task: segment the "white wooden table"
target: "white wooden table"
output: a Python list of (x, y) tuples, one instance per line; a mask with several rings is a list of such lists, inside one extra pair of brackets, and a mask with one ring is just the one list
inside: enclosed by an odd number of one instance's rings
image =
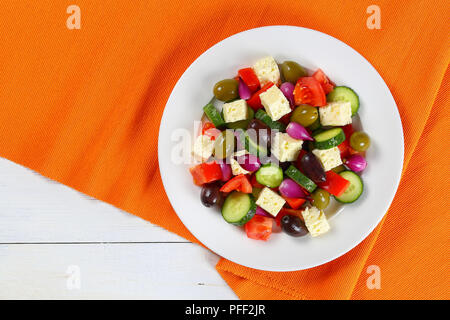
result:
[(81, 194), (65, 186), (45, 178), (30, 170), (4, 159), (0, 158), (0, 299), (116, 299), (238, 299), (213, 267), (219, 259), (216, 255), (161, 228), (104, 203)]

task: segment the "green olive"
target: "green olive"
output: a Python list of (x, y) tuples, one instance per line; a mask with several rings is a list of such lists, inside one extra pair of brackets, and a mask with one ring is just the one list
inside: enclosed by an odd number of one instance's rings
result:
[(303, 67), (301, 66), (297, 63), (293, 61), (286, 61), (281, 64), (281, 73), (285, 81), (288, 82), (295, 84), (300, 77), (308, 76), (307, 75), (307, 74)]
[(369, 148), (370, 144), (370, 140), (369, 136), (365, 133), (360, 131), (357, 131), (352, 134), (350, 138), (350, 147), (359, 152), (361, 152), (365, 151)]
[(311, 196), (313, 200), (313, 205), (318, 208), (318, 209), (323, 210), (329, 205), (330, 198), (330, 194), (326, 191), (322, 189), (318, 188), (311, 194)]
[(218, 159), (223, 159), (227, 157), (232, 155), (235, 150), (236, 144), (236, 139), (233, 133), (233, 130), (224, 130), (220, 135), (216, 137), (214, 148), (214, 157)]
[(239, 94), (238, 93), (238, 87), (239, 83), (237, 80), (233, 79), (227, 79), (219, 81), (215, 85), (213, 91), (214, 95), (218, 100), (225, 101), (229, 101), (238, 98)]
[(344, 165), (340, 165), (332, 169), (331, 170), (336, 173), (339, 173), (346, 170), (345, 166)]
[(313, 124), (318, 118), (318, 113), (317, 108), (307, 105), (299, 105), (293, 112), (290, 119), (291, 121), (296, 122), (300, 124), (305, 127), (307, 127)]

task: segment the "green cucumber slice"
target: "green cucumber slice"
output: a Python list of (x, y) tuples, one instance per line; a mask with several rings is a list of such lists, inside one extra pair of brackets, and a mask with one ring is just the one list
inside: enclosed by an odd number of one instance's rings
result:
[(255, 175), (257, 182), (270, 188), (274, 188), (279, 186), (283, 180), (283, 172), (281, 168), (273, 164), (269, 163), (268, 163), (259, 168)]
[(222, 207), (222, 218), (229, 223), (234, 225), (241, 226), (248, 222), (255, 215), (256, 209), (256, 204), (252, 195), (240, 192), (234, 191), (227, 196)]
[(319, 133), (313, 136), (315, 140), (315, 147), (322, 150), (326, 149), (330, 149), (337, 146), (342, 143), (345, 139), (345, 134), (342, 128), (335, 128), (327, 130), (326, 130)]
[(222, 117), (218, 110), (216, 108), (212, 103), (208, 103), (207, 105), (203, 107), (203, 109), (205, 113), (209, 120), (213, 123), (216, 128), (222, 128), (225, 126), (225, 122)]
[(317, 185), (310, 179), (302, 173), (295, 167), (291, 164), (285, 172), (286, 176), (287, 176), (293, 180), (309, 192), (313, 192), (317, 187)]
[(239, 129), (238, 129), (234, 132), (238, 132), (240, 137), (241, 143), (243, 143), (245, 150), (261, 159), (263, 159), (268, 156), (268, 150), (266, 146), (262, 146), (257, 143), (257, 137), (251, 137), (246, 131)]
[(260, 109), (256, 112), (255, 117), (255, 118), (261, 121), (266, 124), (269, 128), (274, 129), (281, 131), (285, 131), (286, 130), (286, 126), (282, 123), (277, 121), (273, 121), (267, 113), (261, 109)]
[(252, 108), (248, 107), (247, 108), (247, 119), (234, 122), (230, 123), (226, 123), (227, 128), (236, 130), (239, 129), (246, 129), (249, 123), (254, 117), (254, 112)]
[(349, 102), (351, 103), (352, 115), (353, 116), (358, 112), (360, 104), (358, 95), (350, 88), (345, 86), (336, 86), (327, 96), (327, 101), (330, 102)]
[(361, 195), (363, 191), (364, 187), (362, 180), (357, 174), (352, 171), (344, 171), (339, 173), (339, 175), (350, 182), (350, 184), (342, 195), (338, 197), (334, 196), (336, 200), (342, 203), (351, 203), (356, 201)]

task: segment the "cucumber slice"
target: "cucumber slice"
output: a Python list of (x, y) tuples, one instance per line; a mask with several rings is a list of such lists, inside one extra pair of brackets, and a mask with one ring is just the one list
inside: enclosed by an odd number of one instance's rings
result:
[(361, 195), (364, 189), (362, 180), (361, 179), (357, 174), (351, 171), (344, 171), (339, 173), (339, 175), (350, 182), (350, 184), (343, 194), (340, 197), (334, 196), (336, 200), (342, 203), (351, 203), (356, 201)]
[(360, 105), (359, 98), (358, 96), (351, 88), (343, 86), (336, 86), (327, 96), (327, 101), (330, 102), (342, 102), (342, 101), (351, 103), (352, 115), (353, 116), (357, 113)]
[(264, 111), (261, 109), (260, 109), (256, 112), (255, 117), (255, 118), (261, 121), (266, 124), (269, 128), (274, 129), (281, 131), (285, 131), (286, 130), (286, 126), (282, 123), (277, 121), (273, 121), (269, 115)]
[(285, 172), (286, 175), (297, 183), (309, 192), (313, 192), (317, 187), (317, 185), (310, 179), (302, 173), (295, 167), (291, 164), (288, 169)]
[(222, 215), (225, 221), (229, 223), (234, 225), (241, 226), (248, 222), (255, 215), (256, 209), (256, 204), (252, 195), (240, 192), (234, 191), (228, 195), (222, 207)]
[(257, 140), (257, 137), (252, 137), (246, 132), (242, 130), (238, 129), (237, 130), (236, 132), (239, 132), (241, 143), (245, 144), (244, 145), (245, 150), (246, 150), (250, 153), (260, 158), (264, 158), (267, 157), (268, 153), (268, 149), (264, 146), (259, 145), (256, 140)]
[(209, 120), (213, 123), (216, 128), (222, 128), (225, 126), (225, 122), (222, 117), (218, 110), (216, 108), (212, 103), (208, 103), (207, 105), (203, 107), (203, 109), (205, 113)]
[(335, 128), (327, 130), (326, 130), (319, 133), (313, 136), (315, 140), (315, 147), (322, 150), (326, 149), (330, 149), (337, 146), (342, 143), (345, 139), (345, 134), (342, 128)]
[(252, 108), (248, 107), (247, 108), (247, 119), (234, 122), (226, 124), (227, 128), (236, 130), (239, 129), (247, 129), (247, 127), (249, 123), (254, 117), (254, 112)]
[(283, 180), (283, 172), (281, 168), (273, 164), (269, 163), (264, 165), (259, 169), (258, 170), (255, 175), (257, 182), (270, 188), (274, 188), (279, 186)]

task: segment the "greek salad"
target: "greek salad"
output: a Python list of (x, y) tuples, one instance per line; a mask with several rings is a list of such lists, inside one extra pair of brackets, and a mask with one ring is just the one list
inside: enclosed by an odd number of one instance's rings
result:
[(285, 61), (279, 65), (272, 56), (268, 56), (256, 61), (252, 67), (239, 69), (235, 78), (222, 80), (216, 83), (213, 89), (214, 98), (203, 108), (202, 126), (193, 146), (193, 154), (198, 164), (190, 168), (194, 183), (201, 187), (201, 202), (208, 207), (219, 206), (223, 219), (228, 223), (243, 227), (249, 239), (268, 240), (276, 223), (289, 236), (300, 237), (309, 234), (315, 238), (329, 231), (330, 227), (324, 211), (329, 205), (331, 196), (340, 203), (346, 204), (356, 202), (363, 192), (361, 173), (366, 167), (365, 153), (370, 145), (370, 138), (365, 132), (355, 130), (352, 125), (352, 117), (356, 115), (360, 107), (359, 97), (351, 88), (337, 85), (319, 68), (313, 74), (294, 61)]

